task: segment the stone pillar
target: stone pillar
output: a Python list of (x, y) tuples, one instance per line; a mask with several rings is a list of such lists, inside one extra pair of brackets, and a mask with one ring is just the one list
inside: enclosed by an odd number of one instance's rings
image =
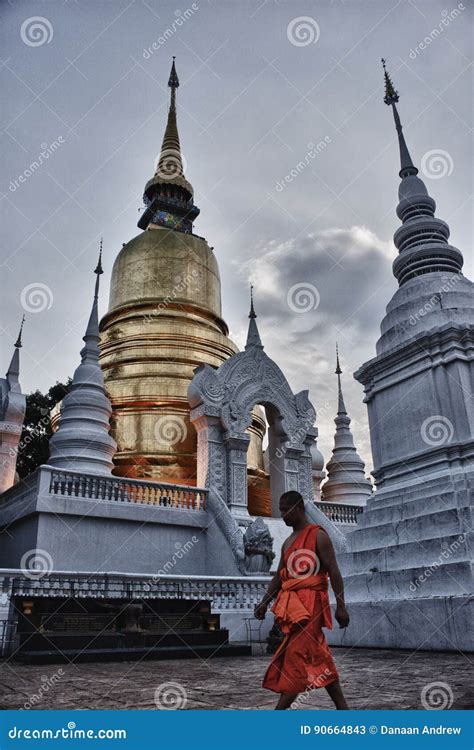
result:
[(240, 518), (249, 516), (247, 504), (247, 451), (250, 440), (249, 436), (245, 434), (239, 438), (235, 436), (226, 438), (225, 443), (227, 454), (227, 473), (228, 505), (233, 515)]
[(311, 448), (315, 440), (315, 437), (311, 431), (306, 437), (304, 443), (304, 450), (300, 454), (298, 462), (299, 480), (298, 478), (299, 490), (306, 502), (313, 503), (315, 502), (313, 479), (313, 474)]
[(280, 518), (279, 503), (280, 496), (287, 490), (286, 482), (285, 465), (286, 437), (278, 434), (270, 425), (269, 434), (269, 466), (272, 512), (272, 517)]
[(287, 440), (283, 436), (273, 435), (269, 432), (270, 461), (270, 474), (272, 498), (272, 517), (280, 517), (279, 500), (283, 493), (292, 490), (299, 491), (306, 501), (313, 502), (314, 498), (312, 482), (312, 476), (311, 455), (308, 450), (304, 451), (300, 448), (289, 447)]
[(284, 465), (285, 469), (285, 491), (295, 490), (296, 491), (301, 491), (299, 478), (300, 474), (300, 461), (301, 451), (293, 448), (287, 447), (285, 451)]
[(221, 423), (219, 417), (205, 414), (202, 406), (191, 410), (191, 420), (197, 432), (197, 487), (212, 488), (223, 498), (227, 498), (227, 486), (228, 480), (226, 451), (223, 441)]

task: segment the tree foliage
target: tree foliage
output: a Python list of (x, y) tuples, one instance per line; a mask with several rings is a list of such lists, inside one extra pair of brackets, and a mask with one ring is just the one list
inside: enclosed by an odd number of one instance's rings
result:
[(18, 474), (21, 479), (27, 476), (42, 464), (47, 463), (49, 456), (49, 439), (52, 433), (51, 422), (51, 411), (63, 398), (69, 390), (72, 381), (70, 377), (65, 383), (56, 382), (45, 394), (38, 390), (26, 395), (26, 412), (19, 447), (17, 461), (17, 468)]

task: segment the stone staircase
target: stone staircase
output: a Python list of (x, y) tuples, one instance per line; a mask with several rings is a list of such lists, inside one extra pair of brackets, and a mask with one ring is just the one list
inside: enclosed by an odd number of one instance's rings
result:
[[(409, 647), (410, 639), (409, 633), (414, 627), (423, 629), (426, 638), (423, 649), (473, 650), (471, 619), (468, 614), (472, 606), (472, 509), (474, 494), (474, 476), (453, 474), (394, 490), (377, 492), (369, 501), (354, 530), (347, 535), (347, 551), (337, 556), (344, 579), (346, 598), (351, 614), (351, 624), (345, 632), (335, 629), (330, 635), (330, 642), (347, 645)], [(456, 610), (456, 629), (452, 616)]]
[(159, 660), (193, 658), (208, 659), (214, 657), (238, 657), (251, 655), (251, 646), (243, 643), (237, 644), (229, 643), (229, 630), (220, 628), (212, 632), (181, 631), (177, 633), (153, 634), (137, 634), (105, 633), (59, 634), (44, 636), (37, 634), (21, 639), (20, 644), (14, 656), (15, 661), (31, 664), (74, 662), (131, 661), (149, 659)]

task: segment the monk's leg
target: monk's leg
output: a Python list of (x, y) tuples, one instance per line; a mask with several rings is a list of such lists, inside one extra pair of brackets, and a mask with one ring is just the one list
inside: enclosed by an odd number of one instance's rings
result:
[(281, 693), (279, 700), (274, 710), (285, 710), (289, 708), (294, 700), (298, 697), (298, 693)]
[(337, 680), (326, 686), (326, 690), (333, 701), (336, 707), (336, 709), (341, 710), (348, 709), (348, 706), (344, 696), (340, 685), (339, 680)]

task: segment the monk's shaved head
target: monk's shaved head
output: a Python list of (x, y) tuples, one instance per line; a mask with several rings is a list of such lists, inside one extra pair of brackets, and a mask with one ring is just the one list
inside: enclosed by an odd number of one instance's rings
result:
[(304, 500), (301, 494), (296, 491), (289, 491), (282, 494), (280, 498), (279, 506), (282, 517), (286, 524), (292, 526), (300, 520), (303, 515), (304, 517), (305, 509)]
[(284, 503), (286, 507), (291, 506), (300, 505), (304, 507), (304, 499), (302, 495), (297, 491), (292, 490), (286, 492), (282, 494), (280, 500), (280, 504)]

